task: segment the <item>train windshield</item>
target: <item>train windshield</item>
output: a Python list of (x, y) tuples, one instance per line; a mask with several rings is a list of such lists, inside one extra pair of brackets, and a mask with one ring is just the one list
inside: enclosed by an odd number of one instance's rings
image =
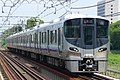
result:
[(67, 20), (64, 24), (64, 34), (66, 38), (80, 38), (80, 19), (70, 19), (72, 20)]
[(96, 26), (97, 33), (96, 34), (97, 38), (107, 38), (108, 36), (108, 30), (109, 22), (107, 20), (97, 19), (96, 24), (97, 22), (97, 28)]
[[(69, 43), (74, 45), (78, 47), (87, 48), (93, 48), (100, 44), (101, 45), (106, 44), (108, 41), (108, 31), (109, 21), (107, 20), (95, 18), (74, 18), (76, 19), (72, 19), (65, 21), (64, 26), (64, 35), (66, 39)], [(98, 43), (99, 41), (99, 44), (96, 44)], [(96, 41), (97, 43), (95, 43)]]

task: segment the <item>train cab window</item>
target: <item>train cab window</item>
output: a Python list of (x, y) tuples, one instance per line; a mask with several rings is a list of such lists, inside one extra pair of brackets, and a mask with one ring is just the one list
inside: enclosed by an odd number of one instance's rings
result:
[(64, 23), (64, 34), (66, 38), (80, 38), (81, 36), (80, 37), (81, 33), (81, 25), (80, 27), (81, 22), (80, 19), (76, 18), (78, 19), (74, 19), (68, 20)]
[(93, 26), (83, 26), (84, 32), (84, 41), (85, 45), (92, 45), (93, 38), (92, 34), (93, 36)]
[(97, 21), (97, 29), (96, 27), (97, 31), (97, 35), (96, 33), (97, 38), (107, 38), (108, 36), (108, 28), (109, 24), (108, 26), (109, 22), (107, 20), (97, 19), (96, 23)]

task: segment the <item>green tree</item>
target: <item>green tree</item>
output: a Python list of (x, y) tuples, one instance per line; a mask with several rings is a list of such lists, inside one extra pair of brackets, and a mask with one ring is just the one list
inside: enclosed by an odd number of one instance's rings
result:
[(37, 25), (36, 23), (38, 22), (39, 24), (43, 24), (45, 22), (43, 20), (33, 17), (27, 20), (27, 24), (26, 29), (29, 28), (31, 28)]
[(17, 24), (18, 25), (15, 25), (11, 28), (4, 31), (1, 35), (1, 42), (2, 46), (6, 48), (7, 46), (6, 38), (11, 35), (16, 33), (22, 31), (22, 26)]
[(120, 50), (120, 21), (118, 21), (116, 22), (112, 24), (111, 23), (110, 30), (110, 37), (111, 49), (114, 50)]
[(22, 31), (22, 26), (18, 24), (14, 26), (13, 27), (13, 32), (16, 33)]

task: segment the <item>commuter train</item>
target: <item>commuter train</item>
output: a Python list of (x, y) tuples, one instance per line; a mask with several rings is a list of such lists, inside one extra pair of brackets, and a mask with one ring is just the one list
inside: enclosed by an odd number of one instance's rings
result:
[(17, 53), (15, 54), (24, 55), (32, 59), (32, 58), (39, 61), (55, 66), (62, 69), (66, 69), (71, 72), (73, 73), (92, 72), (105, 72), (107, 67), (107, 56), (109, 52), (109, 34), (108, 36), (109, 30), (109, 21), (102, 17), (96, 16), (92, 16), (76, 14), (69, 14), (62, 17), (58, 20), (54, 21), (51, 23), (43, 24), (36, 26), (32, 29), (28, 29), (18, 33), (14, 34), (10, 36), (6, 39), (8, 43), (8, 48), (10, 51), (14, 51)]

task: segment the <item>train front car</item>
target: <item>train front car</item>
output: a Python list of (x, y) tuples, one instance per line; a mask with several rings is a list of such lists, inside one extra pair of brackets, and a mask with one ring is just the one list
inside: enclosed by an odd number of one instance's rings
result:
[(64, 49), (66, 52), (67, 53), (66, 68), (72, 72), (105, 72), (107, 67), (107, 55), (109, 52), (109, 42), (108, 33), (109, 21), (104, 19), (100, 17), (85, 17), (80, 18), (75, 18), (69, 19), (64, 22), (64, 29), (63, 27), (64, 35), (64, 40), (65, 40), (64, 44), (67, 44), (64, 47)]

